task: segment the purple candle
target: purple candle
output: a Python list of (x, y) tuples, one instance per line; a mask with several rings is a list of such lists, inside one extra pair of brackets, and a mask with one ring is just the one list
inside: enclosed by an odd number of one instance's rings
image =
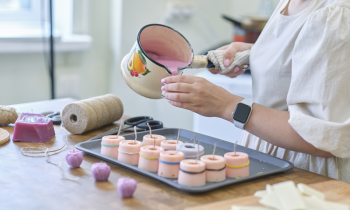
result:
[(96, 181), (107, 181), (109, 177), (111, 169), (109, 168), (111, 167), (106, 164), (107, 163), (101, 162), (100, 163), (96, 163), (92, 165), (91, 170), (92, 174)]
[(133, 194), (136, 189), (137, 185), (137, 183), (134, 179), (126, 177), (118, 179), (117, 186), (119, 194), (121, 198), (128, 198), (132, 197)]
[(21, 113), (21, 115), (20, 115), (15, 123), (13, 138), (13, 141), (30, 142), (34, 142), (38, 143), (47, 142), (51, 140), (55, 135), (54, 127), (53, 126), (52, 119), (47, 117), (40, 114), (26, 113)]
[(78, 150), (70, 150), (72, 151), (68, 151), (66, 155), (66, 160), (69, 165), (73, 168), (77, 168), (80, 167), (81, 164), (83, 160), (83, 152), (82, 152)]

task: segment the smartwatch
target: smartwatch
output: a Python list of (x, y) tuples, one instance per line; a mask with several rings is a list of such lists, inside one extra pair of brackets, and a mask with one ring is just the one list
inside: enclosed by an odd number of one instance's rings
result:
[(234, 121), (234, 124), (237, 128), (244, 129), (245, 124), (247, 123), (251, 114), (252, 110), (252, 106), (254, 102), (248, 99), (245, 99), (243, 100), (237, 104), (235, 111), (232, 113), (232, 117)]

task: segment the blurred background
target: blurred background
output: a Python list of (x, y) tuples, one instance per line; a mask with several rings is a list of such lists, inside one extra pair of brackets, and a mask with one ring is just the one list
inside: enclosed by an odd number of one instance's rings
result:
[[(134, 0), (53, 0), (52, 5), (55, 63), (54, 79), (55, 98), (73, 97), (79, 100), (109, 93), (117, 95), (123, 101), (125, 114), (130, 116), (149, 115), (155, 119), (163, 121), (165, 126), (192, 130), (229, 141), (235, 141), (239, 139), (241, 130), (235, 129), (232, 124), (220, 119), (202, 117), (191, 112), (173, 107), (165, 100), (161, 99), (157, 100), (145, 98), (133, 92), (122, 79), (120, 72), (120, 63), (122, 59), (130, 50), (136, 39), (137, 32), (142, 26), (152, 23), (161, 23), (169, 26), (177, 30), (184, 35), (191, 44), (195, 54), (200, 54), (230, 43), (234, 40), (239, 41), (254, 42), (262, 29), (253, 24), (265, 22), (272, 13), (279, 1), (274, 0)], [(38, 101), (51, 99), (49, 39), (50, 26), (49, 17), (49, 0), (0, 0), (0, 105), (7, 105)], [(185, 70), (185, 75), (195, 75), (204, 77), (210, 81), (227, 89), (231, 92), (251, 99), (251, 79), (249, 74), (245, 74), (235, 79), (231, 79), (218, 75), (212, 75), (205, 69)]]

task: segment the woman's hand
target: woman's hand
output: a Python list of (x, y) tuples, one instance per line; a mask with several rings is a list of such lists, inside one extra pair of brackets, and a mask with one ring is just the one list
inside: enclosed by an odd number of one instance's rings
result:
[[(230, 65), (233, 61), (236, 53), (251, 49), (251, 47), (254, 45), (252, 44), (240, 42), (234, 42), (229, 45), (226, 45), (222, 47), (217, 49), (218, 50), (225, 50), (224, 59), (224, 64), (226, 67)], [(243, 66), (233, 68), (231, 71), (223, 75), (230, 77), (230, 78), (234, 78), (244, 73), (246, 69), (243, 69), (244, 64)], [(214, 74), (216, 74), (220, 73), (219, 70), (215, 69), (209, 69), (210, 72)]]
[(169, 103), (170, 103), (174, 106), (190, 110), (204, 116), (211, 117), (221, 117), (223, 118), (227, 111), (230, 104), (241, 101), (243, 99), (230, 93), (225, 89), (215, 85), (204, 78), (192, 76), (182, 75), (177, 76), (171, 76), (163, 79), (161, 82), (165, 84), (162, 88), (164, 98), (168, 99)]

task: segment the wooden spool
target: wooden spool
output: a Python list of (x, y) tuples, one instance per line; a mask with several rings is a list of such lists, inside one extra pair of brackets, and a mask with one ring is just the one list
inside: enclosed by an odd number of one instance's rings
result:
[(10, 140), (10, 133), (4, 129), (0, 128), (0, 145), (2, 145), (6, 143)]

